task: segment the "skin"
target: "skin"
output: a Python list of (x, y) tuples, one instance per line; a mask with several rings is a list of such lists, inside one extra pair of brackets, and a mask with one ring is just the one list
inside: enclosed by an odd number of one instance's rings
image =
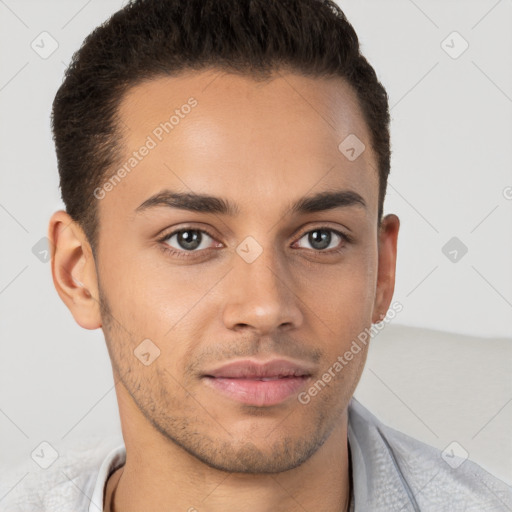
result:
[[(264, 360), (279, 356), (301, 361), (313, 367), (312, 383), (317, 381), (350, 346), (359, 333), (384, 317), (393, 296), (399, 219), (391, 213), (377, 226), (378, 192), (377, 162), (354, 90), (341, 79), (308, 78), (289, 72), (277, 72), (271, 81), (258, 83), (250, 78), (210, 70), (173, 77), (156, 78), (130, 89), (120, 105), (119, 113), (124, 125), (121, 161), (141, 146), (153, 129), (192, 96), (199, 103), (115, 188), (99, 201), (100, 234), (96, 262), (84, 232), (63, 210), (52, 214), (48, 233), (53, 245), (52, 272), (55, 287), (79, 325), (87, 329), (103, 328), (113, 368), (127, 461), (108, 481), (105, 511), (114, 488), (116, 512), (158, 511), (288, 511), (300, 509), (337, 512), (346, 508), (349, 494), (349, 463), (347, 441), (347, 407), (362, 372), (368, 350), (364, 348), (307, 404), (301, 404), (295, 394), (276, 406), (249, 406), (230, 399), (205, 384), (200, 372), (238, 358), (247, 357)], [(189, 211), (162, 206), (134, 212), (147, 198), (164, 189), (221, 196), (239, 205), (237, 216)], [(302, 197), (334, 189), (355, 190), (366, 203), (299, 215), (290, 213), (288, 205)], [(158, 237), (185, 227), (208, 230), (199, 248), (186, 252), (177, 236), (161, 242)], [(352, 234), (350, 244), (332, 234), (328, 249), (314, 245), (307, 233), (322, 228)], [(337, 147), (352, 132), (367, 146), (357, 160), (349, 161)], [(160, 349), (160, 355), (147, 367), (133, 354), (137, 346), (148, 337)], [(262, 248), (261, 254), (249, 264), (235, 250), (250, 235)], [(166, 244), (190, 257), (180, 259), (161, 250)]]

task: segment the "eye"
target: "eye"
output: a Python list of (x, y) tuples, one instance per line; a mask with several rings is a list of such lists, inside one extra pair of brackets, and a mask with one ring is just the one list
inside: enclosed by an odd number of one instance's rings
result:
[(206, 250), (212, 246), (212, 241), (216, 241), (209, 233), (204, 230), (195, 228), (189, 228), (185, 227), (167, 234), (158, 240), (163, 243), (164, 250), (178, 256), (187, 257), (188, 253), (199, 252), (202, 250)]
[[(313, 250), (325, 252), (340, 252), (344, 247), (346, 243), (351, 243), (351, 237), (339, 231), (325, 227), (320, 227), (305, 233), (298, 241), (299, 247), (305, 247), (300, 245), (300, 241), (304, 239), (311, 245)], [(335, 249), (332, 251), (326, 251), (326, 249)], [(345, 242), (340, 246), (340, 242)]]

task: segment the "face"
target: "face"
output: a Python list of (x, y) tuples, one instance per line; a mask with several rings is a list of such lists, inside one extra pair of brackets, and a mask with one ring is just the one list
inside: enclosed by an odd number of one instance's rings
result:
[[(377, 163), (354, 91), (340, 79), (315, 79), (284, 73), (267, 82), (211, 71), (156, 79), (130, 89), (119, 108), (122, 131), (121, 159), (114, 175), (96, 190), (100, 227), (96, 266), (89, 285), (99, 297), (101, 321), (116, 379), (123, 431), (136, 423), (141, 436), (162, 436), (209, 466), (224, 470), (256, 473), (277, 472), (297, 467), (318, 451), (343, 419), (366, 358), (366, 346), (339, 370), (339, 360), (361, 333), (387, 311), (393, 291), (397, 219), (387, 217), (380, 232), (377, 225), (378, 195)], [(339, 145), (352, 133), (366, 146), (357, 158), (348, 158)]]

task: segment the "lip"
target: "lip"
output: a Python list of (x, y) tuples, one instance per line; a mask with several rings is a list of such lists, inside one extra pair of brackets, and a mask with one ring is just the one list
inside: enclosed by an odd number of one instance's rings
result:
[(297, 393), (309, 381), (312, 374), (312, 368), (306, 364), (283, 359), (275, 359), (267, 361), (247, 360), (235, 361), (207, 371), (203, 375), (203, 380), (206, 384), (227, 397), (241, 403), (262, 407), (276, 405), (286, 400)]

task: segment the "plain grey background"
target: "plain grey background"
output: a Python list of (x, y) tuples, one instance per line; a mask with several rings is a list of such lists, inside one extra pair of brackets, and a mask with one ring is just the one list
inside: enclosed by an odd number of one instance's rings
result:
[[(395, 213), (401, 218), (395, 297), (405, 307), (396, 320), (399, 324), (483, 337), (505, 338), (512, 345), (512, 118), (512, 1), (339, 0), (340, 5), (360, 37), (362, 49), (389, 93), (391, 110), (392, 164), (384, 213)], [(0, 462), (7, 463), (27, 456), (42, 440), (77, 445), (86, 435), (115, 436), (119, 430), (110, 364), (101, 331), (81, 330), (55, 292), (48, 263), (43, 256), (49, 215), (62, 206), (49, 119), (51, 104), (71, 56), (89, 32), (124, 4), (118, 0), (50, 1), (0, 0), (0, 143), (1, 150), (0, 223), (3, 240), (0, 263), (0, 334), (1, 338), (0, 379)], [(479, 448), (487, 468), (512, 483), (512, 469), (499, 453), (511, 453), (510, 446), (501, 447), (488, 435)], [(512, 382), (507, 379), (493, 396), (466, 394), (467, 401), (491, 401), (503, 428), (512, 415)], [(429, 440), (404, 414), (385, 418), (412, 435)], [(449, 354), (463, 364), (465, 353)], [(462, 395), (468, 384), (461, 381)], [(458, 421), (455, 412), (450, 421)]]

